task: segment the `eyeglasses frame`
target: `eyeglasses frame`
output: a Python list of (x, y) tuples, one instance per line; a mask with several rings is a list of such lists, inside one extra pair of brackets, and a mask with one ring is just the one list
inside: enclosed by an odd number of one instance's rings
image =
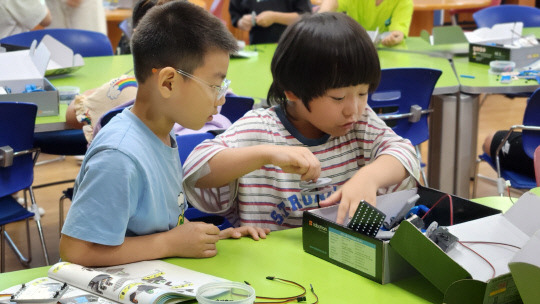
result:
[(209, 83), (204, 80), (197, 77), (180, 69), (176, 69), (176, 71), (180, 74), (196, 81), (202, 84), (206, 85), (215, 90), (217, 94), (216, 99), (217, 100), (219, 100), (225, 96), (231, 82), (230, 80), (225, 78), (222, 85), (221, 86), (217, 85), (213, 85)]

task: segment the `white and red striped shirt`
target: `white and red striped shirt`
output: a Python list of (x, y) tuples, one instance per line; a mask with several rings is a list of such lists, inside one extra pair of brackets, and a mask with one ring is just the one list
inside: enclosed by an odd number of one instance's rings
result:
[[(415, 187), (418, 179), (420, 167), (414, 148), (409, 141), (397, 135), (368, 107), (353, 128), (345, 136), (336, 137), (328, 135), (318, 139), (309, 139), (302, 136), (288, 120), (280, 107), (276, 106), (268, 109), (257, 109), (249, 112), (230, 127), (223, 133), (212, 140), (206, 140), (194, 149), (184, 164), (184, 189), (190, 203), (199, 209), (209, 213), (225, 215), (234, 226), (251, 225), (277, 230), (302, 226), (302, 211), (319, 207), (318, 203), (346, 182), (362, 167), (381, 155), (385, 154), (395, 156), (411, 175), (399, 184), (383, 189), (379, 189), (379, 194)], [(284, 173), (278, 166), (266, 165), (220, 188), (195, 188), (194, 185), (201, 176), (212, 174), (206, 164), (214, 155), (224, 149), (259, 145), (264, 144), (307, 147), (321, 162), (321, 177), (332, 178), (333, 191), (319, 195), (301, 195), (300, 176), (296, 174)]]

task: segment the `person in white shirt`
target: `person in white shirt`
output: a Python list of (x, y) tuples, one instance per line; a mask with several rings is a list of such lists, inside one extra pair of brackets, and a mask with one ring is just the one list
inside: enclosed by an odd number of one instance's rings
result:
[(98, 32), (100, 32), (106, 35), (107, 31), (105, 13), (102, 0), (46, 0), (46, 5), (50, 10), (52, 18), (52, 21), (48, 28), (67, 28), (87, 30)]
[(51, 15), (47, 7), (39, 0), (2, 0), (0, 3), (0, 38), (2, 38), (17, 34), (31, 30), (39, 25), (44, 26), (48, 26), (51, 22)]

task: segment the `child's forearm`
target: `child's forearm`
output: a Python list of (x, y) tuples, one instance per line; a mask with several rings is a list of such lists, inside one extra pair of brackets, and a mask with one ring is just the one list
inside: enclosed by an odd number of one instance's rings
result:
[(353, 180), (357, 177), (367, 178), (376, 185), (377, 189), (397, 184), (404, 180), (409, 174), (401, 162), (396, 158), (390, 155), (382, 155), (377, 157), (375, 161), (361, 168), (352, 178)]
[(92, 243), (62, 235), (60, 243), (60, 256), (62, 260), (89, 267), (96, 266), (107, 266), (125, 264), (145, 260), (157, 259), (166, 257), (163, 247), (163, 233), (133, 237), (126, 237), (123, 244), (116, 246), (110, 246)]
[(208, 162), (211, 172), (198, 180), (195, 185), (197, 188), (207, 188), (220, 187), (248, 173), (258, 169), (269, 163), (267, 155), (274, 148), (271, 146), (256, 145), (258, 146), (243, 147), (241, 148), (230, 148), (222, 150), (214, 156)]

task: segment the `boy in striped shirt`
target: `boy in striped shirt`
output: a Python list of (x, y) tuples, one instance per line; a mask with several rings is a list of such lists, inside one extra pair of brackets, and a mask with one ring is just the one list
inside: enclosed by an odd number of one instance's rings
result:
[[(207, 212), (225, 215), (236, 226), (252, 225), (276, 230), (302, 226), (302, 211), (340, 203), (336, 222), (341, 223), (353, 215), (361, 199), (376, 205), (376, 195), (416, 186), (420, 166), (413, 147), (409, 141), (395, 134), (373, 111), (367, 104), (367, 93), (375, 91), (380, 79), (380, 67), (377, 52), (365, 30), (354, 20), (342, 13), (323, 13), (304, 18), (287, 29), (280, 40), (272, 61), (273, 82), (267, 97), (274, 106), (268, 109), (257, 109), (249, 112), (218, 137), (200, 144), (186, 160), (184, 186), (188, 199), (194, 206)], [(319, 177), (331, 178), (333, 186), (330, 191), (320, 194), (302, 193), (301, 181), (316, 181)]]

